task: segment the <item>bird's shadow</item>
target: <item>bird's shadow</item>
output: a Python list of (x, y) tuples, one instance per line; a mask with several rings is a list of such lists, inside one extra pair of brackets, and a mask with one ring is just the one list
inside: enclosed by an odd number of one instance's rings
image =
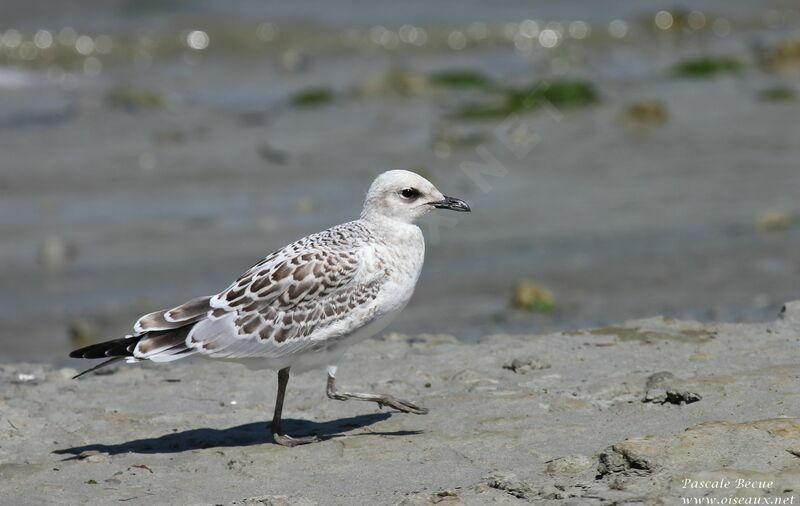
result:
[[(56, 450), (52, 453), (63, 455), (73, 455), (66, 460), (75, 459), (85, 451), (96, 451), (112, 455), (127, 453), (151, 454), (176, 453), (200, 449), (253, 446), (273, 442), (269, 427), (269, 422), (254, 422), (224, 429), (201, 428), (171, 433), (153, 438), (139, 439), (117, 444), (91, 444)], [(283, 430), (290, 435), (300, 436), (313, 434), (324, 440), (342, 436), (349, 431), (368, 426), (391, 417), (391, 413), (385, 412), (357, 416), (324, 422), (315, 422), (304, 420), (282, 419)], [(366, 434), (385, 436), (400, 436), (418, 434), (422, 431), (371, 431)]]

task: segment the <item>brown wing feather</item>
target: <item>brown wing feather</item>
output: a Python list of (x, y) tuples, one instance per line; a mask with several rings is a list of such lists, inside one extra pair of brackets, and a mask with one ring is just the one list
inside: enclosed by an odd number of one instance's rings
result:
[(137, 333), (175, 329), (200, 321), (208, 316), (211, 309), (210, 302), (211, 296), (205, 296), (196, 298), (176, 307), (170, 309), (153, 312), (141, 317), (136, 323), (134, 328)]
[(282, 261), (243, 276), (244, 283), (236, 283), (220, 295), (220, 299), (226, 301), (228, 311), (235, 312), (237, 317), (235, 323), (240, 336), (253, 335), (264, 341), (272, 339), (278, 343), (296, 338), (309, 336), (318, 329), (342, 317), (357, 304), (377, 295), (378, 283), (368, 283), (355, 287), (353, 282), (360, 268), (359, 252), (355, 250), (328, 250), (319, 248), (313, 251), (290, 256)]
[[(250, 346), (249, 339), (276, 344), (310, 336), (346, 317), (355, 308), (375, 299), (380, 292), (383, 276), (378, 272), (368, 278), (363, 278), (364, 245), (370, 231), (353, 224), (346, 224), (303, 239), (271, 255), (254, 266), (210, 302), (215, 309), (200, 331), (193, 333), (192, 340), (203, 341), (199, 348), (204, 351), (206, 345), (220, 355), (231, 352), (236, 348)], [(222, 339), (213, 327), (205, 326), (232, 313), (236, 316), (232, 322), (236, 333), (230, 340)]]

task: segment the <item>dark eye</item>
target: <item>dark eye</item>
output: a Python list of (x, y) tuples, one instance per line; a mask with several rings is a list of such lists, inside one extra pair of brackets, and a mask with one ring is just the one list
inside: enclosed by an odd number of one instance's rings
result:
[(404, 199), (413, 200), (419, 197), (420, 194), (418, 190), (414, 188), (405, 188), (400, 191), (400, 194)]

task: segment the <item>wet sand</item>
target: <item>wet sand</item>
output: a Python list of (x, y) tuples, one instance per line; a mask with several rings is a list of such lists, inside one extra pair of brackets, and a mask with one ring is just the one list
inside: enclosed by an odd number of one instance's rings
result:
[[(324, 441), (291, 449), (272, 444), (267, 431), (276, 382), (274, 373), (207, 361), (169, 366), (125, 366), (73, 382), (74, 369), (16, 363), (0, 366), (2, 422), (0, 426), (0, 494), (13, 504), (87, 503), (168, 504), (613, 504), (680, 504), (681, 497), (796, 497), (799, 480), (800, 424), (795, 407), (800, 366), (785, 350), (797, 348), (800, 323), (797, 301), (782, 319), (763, 324), (711, 324), (656, 318), (595, 329), (544, 335), (493, 335), (476, 344), (460, 343), (454, 336), (389, 334), (354, 347), (340, 368), (339, 385), (354, 391), (382, 391), (420, 403), (432, 410), (425, 416), (387, 412), (364, 402), (336, 402), (324, 397), (324, 371), (291, 377), (284, 413), (286, 430), (297, 435), (315, 433)], [(772, 482), (768, 485), (686, 488), (684, 481), (740, 480)]]
[[(677, 55), (651, 61), (641, 76), (616, 78), (590, 64), (579, 68), (595, 81), (603, 102), (588, 108), (564, 111), (557, 120), (545, 112), (523, 117), (539, 141), (520, 159), (494, 134), (497, 121), (465, 125), (444, 119), (451, 105), (441, 93), (396, 98), (350, 97), (346, 92), (390, 68), (386, 58), (319, 61), (298, 76), (276, 73), (272, 65), (213, 59), (193, 69), (154, 68), (145, 80), (130, 76), (134, 87), (157, 90), (167, 98), (167, 108), (129, 112), (110, 106), (105, 98), (121, 78), (110, 74), (68, 90), (49, 85), (0, 89), (4, 99), (0, 150), (7, 155), (0, 174), (0, 265), (3, 300), (0, 315), (4, 359), (57, 360), (69, 350), (68, 327), (76, 318), (92, 321), (99, 339), (124, 335), (137, 315), (220, 290), (261, 257), (298, 237), (356, 217), (368, 182), (380, 171), (398, 167), (422, 170), (446, 192), (469, 199), (475, 211), (469, 216), (443, 216), (422, 224), (428, 238), (427, 262), (415, 298), (393, 329), (405, 332), (448, 332), (468, 341), (501, 330), (524, 332), (574, 328), (658, 314), (707, 320), (759, 321), (776, 312), (779, 302), (797, 295), (799, 229), (796, 223), (798, 185), (797, 102), (765, 103), (756, 94), (778, 78), (750, 66), (740, 75), (696, 81), (664, 76)], [(554, 315), (525, 314), (508, 307), (513, 284), (529, 277), (553, 290), (558, 305)], [(629, 102), (653, 97), (664, 103), (669, 115), (665, 125), (630, 128), (619, 118)], [(323, 81), (343, 93), (330, 105), (300, 109), (285, 105), (290, 92)], [(410, 64), (422, 74), (438, 68), (480, 68), (485, 59), (499, 65), (491, 50), (453, 62), (434, 54)], [(477, 131), (485, 140), (467, 146), (453, 145), (446, 157), (434, 148), (441, 124)], [(481, 151), (491, 153), (507, 174), (472, 178), (463, 163), (482, 164)], [(775, 210), (787, 218), (789, 226), (775, 232), (760, 231), (755, 224), (761, 214)], [(528, 60), (507, 58), (509, 68), (496, 79), (539, 76)], [(52, 269), (41, 259), (51, 241), (60, 249)]]

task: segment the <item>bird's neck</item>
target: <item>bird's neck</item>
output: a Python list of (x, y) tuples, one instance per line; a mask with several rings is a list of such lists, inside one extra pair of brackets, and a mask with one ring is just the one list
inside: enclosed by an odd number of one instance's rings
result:
[(388, 243), (407, 243), (410, 241), (422, 240), (422, 233), (420, 229), (416, 224), (410, 223), (375, 213), (367, 213), (362, 216), (360, 221), (364, 222), (370, 229), (374, 233)]

